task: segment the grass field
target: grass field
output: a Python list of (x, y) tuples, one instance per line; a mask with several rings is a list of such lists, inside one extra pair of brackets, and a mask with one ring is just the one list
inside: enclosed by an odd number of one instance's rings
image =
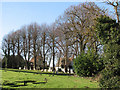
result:
[(41, 72), (40, 71), (26, 70), (19, 71), (19, 70), (8, 69), (7, 71), (3, 70), (0, 70), (2, 73), (2, 81), (1, 83), (3, 88), (99, 88), (98, 82), (91, 80), (90, 79), (90, 78), (79, 77), (75, 76), (63, 75), (54, 75), (54, 76), (51, 74), (46, 74), (48, 73), (41, 74)]

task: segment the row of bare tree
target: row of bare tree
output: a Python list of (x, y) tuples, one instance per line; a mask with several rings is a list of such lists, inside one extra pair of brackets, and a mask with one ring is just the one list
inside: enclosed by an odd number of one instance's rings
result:
[(101, 15), (103, 15), (105, 14), (105, 10), (101, 10), (95, 3), (87, 2), (89, 3), (82, 3), (76, 6), (72, 6), (67, 9), (64, 13), (64, 14), (59, 17), (53, 24), (49, 26), (45, 24), (41, 25), (36, 24), (38, 23), (33, 23), (29, 25), (25, 26), (24, 26), (20, 29), (15, 31), (8, 34), (3, 38), (2, 45), (2, 49), (4, 53), (8, 60), (11, 54), (14, 58), (15, 55), (19, 55), (23, 56), (26, 61), (26, 63), (29, 69), (29, 62), (31, 57), (34, 57), (35, 67), (36, 69), (36, 60), (37, 56), (41, 56), (43, 58), (44, 66), (45, 68), (45, 61), (49, 59), (51, 61), (52, 58), (53, 60), (53, 70), (55, 66), (55, 59), (59, 60), (61, 56), (62, 57), (65, 57), (65, 61), (72, 55), (78, 56), (81, 52), (87, 52), (88, 47), (89, 48), (92, 48), (96, 51), (94, 52), (98, 52), (100, 47), (100, 43), (96, 35), (95, 28), (96, 23), (95, 19)]

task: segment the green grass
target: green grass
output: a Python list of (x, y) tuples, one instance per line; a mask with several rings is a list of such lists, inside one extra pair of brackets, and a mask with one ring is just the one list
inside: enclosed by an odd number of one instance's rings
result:
[[(28, 74), (27, 72), (15, 72), (15, 70), (12, 71), (10, 71), (11, 69), (6, 70), (8, 71), (2, 70), (0, 70), (2, 73), (2, 81), (1, 83), (3, 88), (87, 88), (85, 87), (94, 88), (99, 88), (99, 84), (98, 86), (99, 83), (95, 81), (91, 81), (90, 78), (76, 77), (72, 76), (54, 75), (54, 76), (47, 74), (35, 74), (34, 72), (41, 72), (39, 71), (34, 71), (36, 70), (32, 71), (28, 70), (28, 72)], [(27, 83), (27, 84), (25, 87), (23, 81), (27, 81), (25, 80), (34, 81), (38, 84), (36, 84), (32, 82)], [(47, 83), (44, 83), (45, 82), (45, 78), (47, 79)], [(21, 81), (21, 83), (15, 82), (17, 81)], [(18, 87), (13, 86), (15, 85), (18, 85)], [(21, 70), (23, 71), (27, 71), (27, 70)], [(33, 72), (32, 73), (29, 73), (29, 72)], [(18, 70), (16, 70), (16, 71), (20, 71)], [(43, 83), (41, 83), (42, 81)]]

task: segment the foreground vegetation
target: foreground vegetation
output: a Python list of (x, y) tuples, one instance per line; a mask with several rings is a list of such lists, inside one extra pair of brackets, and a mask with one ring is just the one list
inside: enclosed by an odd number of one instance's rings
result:
[[(28, 74), (27, 72), (15, 72), (15, 70), (12, 70), (12, 72), (9, 68), (7, 71), (3, 70), (0, 70), (2, 73), (2, 84), (3, 86), (1, 87), (6, 88), (99, 88), (98, 83), (98, 82), (91, 80), (90, 79), (90, 78), (77, 77), (73, 76), (63, 75), (56, 75), (52, 76), (54, 75), (44, 74), (39, 74), (31, 73), (30, 72), (34, 72), (30, 70)], [(25, 85), (24, 86), (24, 82), (22, 81), (27, 81), (29, 82)], [(35, 72), (36, 72), (38, 71), (34, 71)]]

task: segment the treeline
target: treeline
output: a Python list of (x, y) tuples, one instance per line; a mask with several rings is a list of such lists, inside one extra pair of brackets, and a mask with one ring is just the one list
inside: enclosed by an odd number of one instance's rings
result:
[[(100, 43), (97, 38), (96, 35), (94, 27), (96, 22), (95, 19), (95, 18), (105, 14), (105, 11), (100, 9), (95, 3), (89, 3), (83, 3), (76, 6), (72, 6), (67, 9), (64, 14), (59, 17), (54, 24), (53, 24), (49, 26), (45, 24), (41, 25), (36, 24), (38, 23), (33, 23), (29, 25), (26, 25), (21, 28), (18, 30), (11, 32), (5, 36), (4, 37), (2, 43), (2, 49), (4, 53), (7, 58), (7, 62), (8, 61), (12, 60), (10, 58), (12, 55), (13, 61), (11, 62), (15, 62), (14, 58), (17, 54), (17, 56), (22, 56), (26, 62), (27, 67), (29, 68), (29, 62), (31, 57), (34, 57), (35, 67), (36, 69), (36, 60), (37, 56), (41, 56), (44, 63), (48, 58), (49, 60), (53, 59), (53, 63), (55, 62), (55, 58), (65, 57), (67, 62), (68, 57), (69, 57), (74, 54), (76, 57), (82, 52), (87, 52), (87, 48), (89, 47), (94, 49), (96, 52), (96, 54), (99, 50), (98, 45), (99, 47)], [(17, 67), (21, 66), (19, 65), (19, 63)], [(44, 65), (45, 67), (45, 62)], [(9, 66), (12, 67), (14, 66)]]

